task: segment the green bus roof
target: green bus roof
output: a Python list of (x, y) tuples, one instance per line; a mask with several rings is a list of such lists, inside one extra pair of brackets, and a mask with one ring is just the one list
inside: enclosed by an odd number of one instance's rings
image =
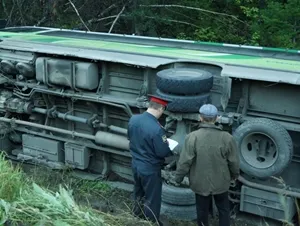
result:
[[(128, 52), (130, 53), (143, 54), (164, 57), (169, 58), (167, 57), (178, 59), (207, 61), (211, 62), (244, 66), (266, 68), (277, 70), (285, 70), (289, 71), (300, 72), (300, 61), (274, 58), (270, 57), (236, 54), (212, 51), (204, 51), (196, 49), (187, 49), (176, 47), (153, 45), (147, 45), (139, 43), (136, 44), (106, 40), (88, 39), (72, 37), (63, 37), (58, 35), (44, 34), (40, 31), (34, 32), (18, 32), (0, 31), (0, 39), (4, 39), (21, 40), (42, 43), (58, 44), (67, 46), (84, 48), (84, 47), (102, 50)], [(263, 49), (271, 51), (275, 50), (281, 52), (287, 50), (269, 48), (265, 48)], [(294, 53), (298, 57), (300, 52), (296, 50), (288, 50), (290, 53)], [(212, 43), (212, 45), (218, 45), (221, 47), (227, 44)], [(196, 45), (203, 42), (192, 42)], [(261, 46), (256, 48), (262, 48)]]

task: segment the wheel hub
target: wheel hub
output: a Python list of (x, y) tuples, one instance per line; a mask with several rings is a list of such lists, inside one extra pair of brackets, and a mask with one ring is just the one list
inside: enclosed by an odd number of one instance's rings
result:
[(261, 134), (257, 133), (253, 133), (248, 135), (243, 139), (241, 146), (241, 152), (242, 156), (245, 160), (247, 163), (256, 168), (267, 168), (273, 165), (276, 161), (278, 157), (278, 152), (277, 147), (273, 139), (266, 135), (261, 133)]

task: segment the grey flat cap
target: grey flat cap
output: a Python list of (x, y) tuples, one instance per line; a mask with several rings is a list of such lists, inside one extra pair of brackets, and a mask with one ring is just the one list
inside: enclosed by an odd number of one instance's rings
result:
[(217, 116), (218, 115), (218, 111), (216, 107), (214, 105), (210, 104), (204, 104), (206, 105), (202, 105), (199, 110), (199, 113), (203, 116), (209, 118), (213, 118)]

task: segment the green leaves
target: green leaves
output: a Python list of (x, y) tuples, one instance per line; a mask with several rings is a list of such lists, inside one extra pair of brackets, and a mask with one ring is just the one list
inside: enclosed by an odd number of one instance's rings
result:
[(45, 189), (34, 183), (33, 182), (32, 187), (24, 187), (24, 190), (21, 196), (11, 203), (7, 202), (4, 200), (0, 200), (0, 209), (1, 219), (0, 223), (6, 222), (8, 219), (12, 222), (16, 222), (29, 223), (38, 226), (46, 225), (61, 226), (79, 226), (83, 225), (100, 226), (109, 225), (104, 220), (105, 215), (97, 214), (93, 210), (81, 207), (76, 204), (70, 192), (61, 186), (59, 187), (59, 191), (55, 193), (49, 190)]
[(261, 10), (261, 20), (256, 22), (253, 27), (253, 32), (254, 30), (260, 34), (260, 41), (261, 45), (277, 47), (288, 48), (300, 48), (300, 44), (299, 40), (300, 38), (299, 34), (300, 30), (300, 9), (298, 5), (299, 0), (288, 0), (286, 4), (281, 3), (283, 2), (272, 1), (268, 1), (267, 7)]

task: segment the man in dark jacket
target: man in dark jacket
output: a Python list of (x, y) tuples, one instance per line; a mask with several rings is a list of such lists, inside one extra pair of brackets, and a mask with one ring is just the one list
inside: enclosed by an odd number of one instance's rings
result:
[(158, 222), (160, 226), (162, 224), (159, 220), (161, 205), (161, 199), (162, 185), (161, 170), (166, 156), (173, 155), (169, 147), (166, 134), (163, 128), (158, 121), (167, 106), (167, 101), (157, 97), (152, 96), (150, 100), (148, 110), (142, 114), (131, 116), (128, 126), (128, 137), (130, 141), (130, 151), (132, 155), (132, 167), (134, 179), (134, 197), (136, 204), (134, 211), (135, 215), (140, 216), (141, 209), (139, 205), (145, 198), (144, 205), (144, 214), (146, 218), (154, 222)]
[(208, 214), (212, 196), (214, 197), (219, 213), (219, 226), (230, 226), (230, 210), (228, 196), (228, 192), (231, 181), (237, 179), (239, 175), (239, 160), (236, 143), (234, 139), (229, 133), (224, 131), (219, 127), (215, 125), (218, 112), (216, 107), (210, 104), (202, 106), (199, 111), (200, 113), (201, 124), (199, 129), (191, 133), (186, 137), (184, 147), (181, 153), (174, 179), (176, 183), (181, 183), (185, 175), (189, 174), (189, 179), (190, 187), (196, 194), (197, 221), (199, 226), (208, 226)]

